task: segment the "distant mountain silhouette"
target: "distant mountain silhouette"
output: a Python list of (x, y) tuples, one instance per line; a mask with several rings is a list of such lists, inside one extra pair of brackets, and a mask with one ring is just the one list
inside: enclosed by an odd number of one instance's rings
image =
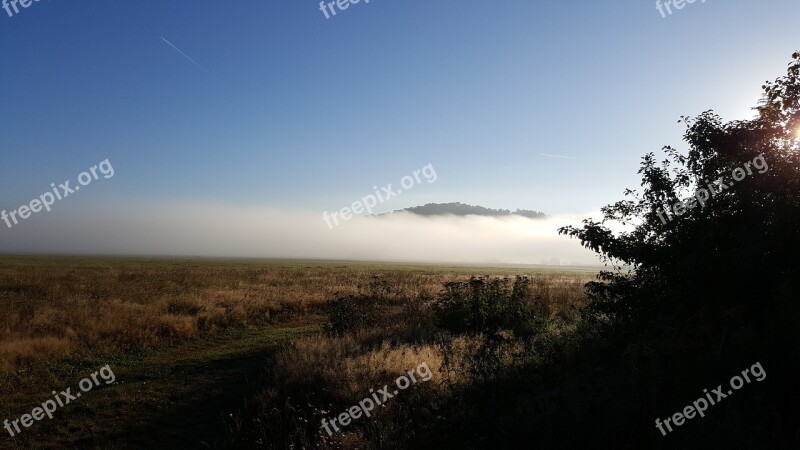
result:
[(480, 206), (475, 206), (457, 202), (451, 203), (430, 203), (423, 206), (412, 207), (393, 212), (407, 211), (422, 216), (434, 216), (450, 214), (460, 216), (472, 215), (498, 217), (499, 216), (513, 216), (513, 215), (536, 219), (548, 217), (545, 213), (537, 211), (517, 209), (515, 212), (505, 209), (493, 209)]

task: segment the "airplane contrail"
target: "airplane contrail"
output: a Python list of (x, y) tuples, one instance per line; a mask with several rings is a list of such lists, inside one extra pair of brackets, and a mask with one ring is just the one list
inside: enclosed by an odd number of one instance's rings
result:
[(169, 41), (162, 36), (160, 36), (163, 41), (165, 42), (177, 51), (196, 66), (202, 70), (206, 73), (210, 75), (211, 74), (207, 70), (178, 48)]
[(553, 157), (557, 158), (570, 159), (578, 159), (573, 157), (568, 156), (556, 155), (552, 154), (540, 153), (540, 156)]

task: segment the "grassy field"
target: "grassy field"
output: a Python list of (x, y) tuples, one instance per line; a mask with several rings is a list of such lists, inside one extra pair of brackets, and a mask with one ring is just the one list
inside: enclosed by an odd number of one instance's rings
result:
[[(568, 318), (573, 307), (583, 302), (583, 284), (593, 279), (597, 269), (586, 268), (441, 265), (317, 261), (5, 257), (0, 260), (0, 304), (5, 312), (0, 318), (0, 419), (16, 419), (49, 398), (49, 392), (71, 386), (108, 363), (116, 374), (116, 382), (89, 393), (13, 438), (7, 433), (0, 438), (0, 448), (138, 448), (166, 444), (174, 448), (288, 448), (392, 447), (380, 439), (392, 439), (408, 430), (411, 411), (430, 411), (436, 402), (446, 403), (454, 390), (473, 382), (482, 338), (472, 334), (445, 333), (436, 326), (430, 302), (442, 293), (445, 283), (466, 282), (473, 276), (498, 277), (529, 276), (536, 301), (546, 305), (547, 319)], [(379, 415), (332, 437), (319, 433), (319, 420), (326, 408), (337, 411), (368, 395), (369, 390), (425, 361), (437, 375), (433, 382), (414, 390)], [(366, 315), (368, 325), (331, 333), (331, 299), (360, 298), (380, 307)], [(530, 355), (521, 341), (511, 340), (503, 349), (502, 364), (512, 368), (518, 355)], [(563, 333), (565, 321), (552, 321), (543, 335)], [(357, 308), (343, 313), (357, 318), (364, 311)]]

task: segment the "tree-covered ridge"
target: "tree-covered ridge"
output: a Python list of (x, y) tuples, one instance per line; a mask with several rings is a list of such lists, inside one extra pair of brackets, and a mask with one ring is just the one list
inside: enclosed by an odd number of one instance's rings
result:
[(453, 202), (449, 203), (429, 203), (423, 206), (412, 207), (401, 210), (424, 216), (444, 215), (448, 214), (462, 216), (468, 215), (489, 216), (507, 216), (516, 215), (534, 219), (548, 217), (545, 213), (537, 211), (520, 209), (512, 211), (505, 209), (495, 209), (474, 205), (465, 204), (460, 202)]

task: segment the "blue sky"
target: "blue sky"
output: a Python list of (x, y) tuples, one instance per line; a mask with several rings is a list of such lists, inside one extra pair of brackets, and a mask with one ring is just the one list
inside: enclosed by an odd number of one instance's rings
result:
[[(504, 2), (392, 0), (362, 1), (326, 21), (317, 1), (158, 1), (42, 0), (10, 17), (0, 9), (0, 208), (12, 209), (108, 157), (115, 167), (115, 178), (73, 199), (88, 209), (148, 202), (193, 202), (319, 211), (336, 209), (427, 164), (435, 165), (439, 179), (382, 206), (388, 210), (430, 202), (460, 201), (492, 207), (536, 209), (555, 214), (584, 213), (617, 200), (625, 187), (637, 187), (639, 157), (666, 144), (679, 145), (682, 129), (676, 119), (714, 108), (727, 119), (746, 118), (759, 96), (761, 83), (783, 74), (791, 53), (800, 48), (799, 1), (710, 0), (691, 4), (663, 19), (652, 2), (552, 2), (513, 0)], [(168, 40), (203, 68), (198, 67), (162, 40)], [(576, 159), (545, 157), (541, 153), (571, 156)]]

